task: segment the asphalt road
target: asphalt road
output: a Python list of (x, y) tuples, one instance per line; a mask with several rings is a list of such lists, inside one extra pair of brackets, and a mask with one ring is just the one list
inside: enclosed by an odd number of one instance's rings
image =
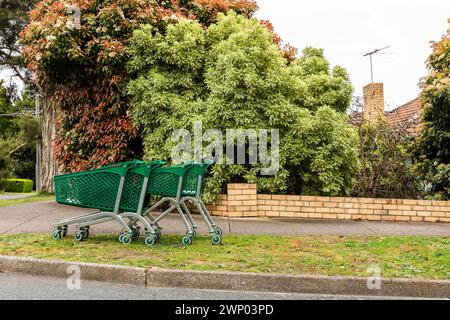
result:
[(298, 294), (270, 293), (219, 291), (175, 288), (146, 288), (129, 285), (122, 285), (91, 281), (81, 281), (79, 290), (68, 290), (66, 279), (51, 278), (12, 274), (4, 274), (0, 273), (0, 300), (358, 300), (375, 299), (379, 300), (384, 298), (375, 298), (343, 296), (316, 295)]

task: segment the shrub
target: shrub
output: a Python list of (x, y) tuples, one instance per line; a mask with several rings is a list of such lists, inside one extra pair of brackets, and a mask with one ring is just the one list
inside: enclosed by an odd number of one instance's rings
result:
[(24, 179), (6, 179), (6, 185), (5, 190), (6, 192), (23, 193), (28, 193), (32, 192), (33, 188), (33, 182), (32, 180)]
[(226, 182), (244, 182), (257, 183), (260, 191), (279, 193), (306, 193), (314, 195), (347, 195), (352, 189), (358, 166), (357, 152), (358, 138), (356, 132), (348, 123), (345, 106), (350, 101), (352, 88), (344, 69), (336, 68), (331, 72), (321, 50), (307, 48), (299, 60), (288, 64), (278, 46), (273, 41), (273, 34), (258, 21), (231, 13), (218, 16), (218, 22), (206, 29), (196, 22), (182, 20), (168, 27), (164, 34), (148, 24), (134, 32), (130, 44), (131, 59), (128, 65), (129, 71), (138, 75), (128, 86), (133, 105), (131, 114), (134, 124), (143, 132), (145, 156), (147, 160), (162, 159), (169, 161), (174, 144), (170, 137), (175, 129), (187, 129), (192, 131), (194, 120), (202, 120), (205, 130), (212, 128), (224, 131), (228, 129), (280, 129), (281, 139), (280, 170), (276, 176), (268, 178), (260, 175), (260, 166), (247, 165), (215, 165), (208, 183), (208, 201), (222, 191)]
[(433, 51), (428, 60), (428, 65), (429, 74), (421, 82), (422, 91), (421, 95), (423, 108), (422, 120), (423, 126), (415, 146), (414, 157), (418, 176), (423, 180), (426, 186), (426, 196), (432, 198), (443, 200), (450, 200), (450, 86), (450, 28), (440, 41), (433, 43)]
[[(21, 34), (21, 42), (24, 47), (23, 54), (29, 68), (34, 74), (37, 82), (45, 89), (49, 104), (53, 105), (57, 114), (56, 135), (54, 142), (54, 153), (64, 170), (77, 171), (96, 167), (113, 162), (118, 162), (140, 156), (142, 147), (140, 137), (129, 116), (129, 101), (123, 90), (129, 80), (125, 66), (128, 59), (128, 42), (133, 31), (142, 23), (148, 23), (154, 26), (156, 30), (164, 30), (166, 25), (181, 17), (197, 19), (206, 25), (214, 22), (217, 13), (234, 9), (247, 16), (251, 15), (257, 7), (253, 0), (230, 1), (224, 0), (178, 0), (164, 1), (142, 0), (73, 0), (69, 1), (55, 0), (41, 0), (31, 14), (30, 24)], [(68, 5), (75, 5), (80, 9), (81, 19), (80, 28), (76, 28), (72, 22)]]

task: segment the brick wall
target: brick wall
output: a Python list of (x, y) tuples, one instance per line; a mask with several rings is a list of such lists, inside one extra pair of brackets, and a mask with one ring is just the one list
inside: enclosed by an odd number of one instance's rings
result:
[(437, 201), (389, 199), (352, 198), (303, 196), (271, 195), (257, 194), (256, 184), (228, 184), (227, 195), (220, 195), (219, 205), (208, 207), (213, 215), (227, 217), (276, 217), (299, 218), (379, 221), (424, 222), (433, 222), (450, 223), (450, 201)]

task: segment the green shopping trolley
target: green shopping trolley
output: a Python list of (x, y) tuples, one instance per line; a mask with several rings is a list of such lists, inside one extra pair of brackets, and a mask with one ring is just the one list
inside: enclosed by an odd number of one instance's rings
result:
[[(212, 237), (211, 239), (213, 244), (220, 244), (222, 240), (222, 231), (214, 222), (201, 198), (204, 191), (206, 170), (214, 163), (212, 162), (201, 164), (197, 164), (190, 162), (182, 165), (171, 167), (161, 167), (152, 171), (147, 191), (149, 195), (162, 197), (163, 198), (146, 211), (143, 215), (150, 219), (150, 224), (161, 234), (161, 227), (158, 223), (174, 211), (177, 210), (187, 230), (186, 234), (181, 241), (185, 245), (191, 245), (196, 236), (198, 228), (187, 205), (190, 202), (194, 204), (204, 220)], [(169, 202), (170, 207), (157, 217), (154, 211)], [(151, 236), (147, 245), (152, 246), (157, 240), (157, 238), (152, 239)]]
[(142, 216), (148, 196), (146, 191), (151, 172), (166, 163), (159, 161), (148, 163), (140, 161), (132, 161), (103, 167), (99, 169), (71, 174), (56, 176), (54, 180), (55, 185), (56, 201), (61, 204), (78, 207), (96, 209), (96, 212), (64, 220), (54, 224), (53, 238), (57, 240), (67, 235), (68, 228), (71, 224), (76, 226), (75, 239), (81, 241), (87, 239), (92, 225), (113, 221), (117, 221), (125, 230), (118, 238), (122, 243), (129, 244), (141, 234), (136, 222), (131, 226), (126, 221), (130, 220), (137, 221), (144, 225), (147, 237), (152, 236), (157, 236), (157, 232)]

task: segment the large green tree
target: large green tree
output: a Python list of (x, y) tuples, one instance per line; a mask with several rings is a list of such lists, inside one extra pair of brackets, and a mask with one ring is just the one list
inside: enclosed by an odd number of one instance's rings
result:
[(26, 69), (26, 65), (21, 53), (21, 48), (18, 43), (19, 38), (19, 34), (28, 23), (28, 13), (38, 1), (36, 0), (0, 0), (0, 70), (5, 69), (12, 71), (14, 76), (20, 78), (24, 83), (28, 83), (30, 79), (25, 73)]
[(446, 35), (444, 35), (440, 41), (433, 43), (433, 52), (428, 60), (428, 66), (429, 74), (423, 79), (422, 84), (423, 91), (421, 95), (423, 107), (422, 122), (423, 126), (417, 141), (415, 149), (415, 157), (418, 171), (425, 183), (426, 189), (429, 195), (435, 198), (450, 200), (450, 84), (450, 28)]
[[(19, 98), (15, 92), (10, 87), (5, 88), (0, 80), (0, 180), (11, 176), (35, 180), (36, 149), (36, 140), (40, 139), (40, 123), (36, 118), (27, 113), (33, 106), (33, 101), (26, 92)], [(4, 184), (0, 181), (0, 191)]]
[[(217, 13), (234, 9), (247, 16), (251, 16), (256, 8), (254, 1), (250, 0), (231, 1), (223, 0), (174, 0), (170, 1), (156, 0), (72, 0), (68, 1), (54, 0), (41, 0), (31, 14), (30, 23), (20, 36), (24, 48), (23, 53), (31, 71), (49, 99), (44, 105), (44, 143), (52, 139), (52, 134), (56, 129), (56, 137), (53, 142), (53, 148), (60, 166), (67, 171), (77, 171), (91, 168), (140, 156), (141, 146), (138, 132), (131, 122), (128, 113), (129, 102), (122, 89), (129, 79), (125, 65), (128, 59), (128, 41), (133, 31), (142, 23), (149, 23), (162, 32), (168, 23), (181, 17), (198, 20), (204, 25), (214, 22)], [(46, 125), (56, 121), (56, 128)], [(53, 184), (49, 174), (48, 184)], [(54, 116), (45, 117), (54, 112)]]
[(225, 182), (256, 182), (261, 191), (334, 195), (350, 193), (358, 167), (357, 152), (358, 139), (355, 130), (349, 126), (346, 112), (351, 98), (352, 88), (344, 69), (337, 67), (331, 71), (321, 49), (306, 48), (299, 60), (289, 63), (273, 40), (273, 34), (258, 21), (231, 13), (227, 15), (219, 15), (218, 22), (205, 29), (198, 23), (186, 20), (170, 25), (163, 34), (148, 24), (134, 32), (131, 42), (131, 60), (128, 68), (137, 78), (127, 86), (133, 100), (132, 117), (135, 124), (143, 132), (146, 159), (169, 159), (174, 145), (171, 136), (174, 130), (184, 128), (192, 131), (193, 122), (201, 119), (204, 129), (217, 129), (223, 132), (227, 129), (279, 129), (281, 137), (280, 169), (277, 175), (270, 177), (260, 176), (261, 165), (215, 165), (208, 189), (214, 194), (221, 192)]
[(17, 111), (13, 104), (7, 90), (4, 86), (4, 82), (0, 79), (0, 139), (9, 137), (13, 134), (16, 128), (16, 124), (14, 120), (13, 114)]

